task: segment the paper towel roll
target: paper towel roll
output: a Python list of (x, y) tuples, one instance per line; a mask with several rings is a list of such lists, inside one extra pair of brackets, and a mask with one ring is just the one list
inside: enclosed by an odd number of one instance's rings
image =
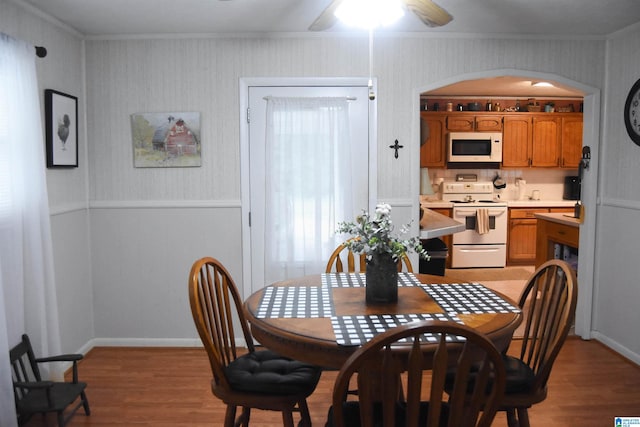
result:
[(434, 194), (430, 179), (429, 174), (428, 168), (421, 168), (420, 171), (420, 194), (423, 195), (432, 195)]

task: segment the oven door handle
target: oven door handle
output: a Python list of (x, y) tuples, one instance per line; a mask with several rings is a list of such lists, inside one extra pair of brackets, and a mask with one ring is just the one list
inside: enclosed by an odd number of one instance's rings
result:
[(458, 250), (462, 253), (491, 253), (500, 250), (500, 249), (501, 248), (496, 245), (492, 246), (485, 246), (469, 249), (471, 248), (463, 249)]
[[(456, 209), (453, 215), (455, 219), (456, 216), (475, 216), (477, 211), (477, 209), (459, 209), (461, 210)], [(496, 217), (501, 215), (506, 214), (507, 210), (493, 210), (489, 209), (488, 212), (489, 216), (496, 216)]]

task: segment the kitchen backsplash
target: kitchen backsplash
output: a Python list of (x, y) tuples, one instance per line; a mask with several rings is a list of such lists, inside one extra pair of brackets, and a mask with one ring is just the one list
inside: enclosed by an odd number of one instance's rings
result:
[[(531, 197), (534, 190), (538, 190), (540, 200), (562, 200), (564, 187), (564, 176), (577, 176), (577, 170), (550, 169), (529, 169), (525, 170), (509, 169), (497, 169), (493, 170), (489, 169), (435, 169), (429, 168), (429, 174), (432, 184), (436, 185), (443, 181), (455, 181), (458, 174), (476, 174), (479, 181), (493, 181), (497, 174), (505, 181), (507, 185), (504, 189), (494, 189), (496, 195), (499, 195), (500, 199), (508, 201), (519, 200), (519, 196), (521, 192), (521, 188), (516, 185), (516, 180), (521, 179), (525, 181), (524, 190), (524, 197)], [(439, 194), (435, 197), (439, 198)]]

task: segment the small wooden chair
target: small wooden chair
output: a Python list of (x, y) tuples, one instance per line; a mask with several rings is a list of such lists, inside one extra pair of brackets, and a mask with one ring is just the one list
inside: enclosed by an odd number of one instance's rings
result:
[[(359, 272), (365, 273), (366, 269), (366, 259), (365, 254), (356, 255), (350, 250), (344, 244), (340, 244), (331, 255), (327, 263), (325, 273), (337, 272), (340, 273), (345, 272), (342, 257), (346, 257), (345, 261), (347, 265), (346, 272), (350, 273)], [(411, 261), (405, 253), (402, 258), (398, 263), (398, 272), (402, 271), (404, 264), (405, 271), (411, 273), (413, 272)], [(358, 259), (358, 265), (356, 265), (355, 259), (357, 255)]]
[[(212, 393), (227, 405), (224, 423), (224, 427), (248, 426), (251, 408), (277, 411), (281, 411), (284, 427), (293, 427), (292, 412), (297, 408), (301, 414), (301, 426), (310, 427), (311, 423), (306, 399), (315, 389), (322, 373), (320, 368), (281, 356), (269, 350), (256, 351), (242, 307), (242, 299), (228, 271), (217, 259), (206, 257), (194, 262), (189, 277), (189, 297), (193, 318), (200, 337), (208, 355), (213, 376), (211, 383)], [(239, 320), (240, 338), (244, 338), (248, 352), (241, 355), (236, 346), (235, 326)], [(236, 410), (238, 406), (242, 407), (242, 412), (236, 421)]]
[[(64, 426), (82, 405), (86, 415), (90, 415), (89, 403), (85, 393), (86, 383), (78, 381), (78, 373), (77, 362), (84, 357), (80, 354), (67, 354), (40, 358), (36, 358), (28, 336), (24, 334), (21, 342), (10, 350), (10, 360), (12, 373), (15, 399), (19, 425), (24, 425), (34, 414), (39, 413), (45, 414), (51, 412), (56, 412), (58, 427)], [(65, 382), (43, 381), (39, 369), (39, 364), (47, 362), (73, 362), (72, 371), (72, 382)], [(65, 410), (77, 401), (70, 411), (65, 417)]]
[(500, 403), (499, 411), (506, 411), (509, 426), (529, 427), (528, 407), (547, 399), (547, 384), (554, 362), (564, 343), (574, 319), (577, 302), (577, 281), (575, 271), (563, 260), (550, 260), (540, 266), (529, 279), (520, 297), (519, 304), (525, 315), (525, 327), (519, 357), (504, 356), (507, 375), (505, 395)]
[[(375, 337), (356, 351), (347, 361), (339, 373), (334, 385), (332, 405), (328, 413), (327, 427), (391, 427), (406, 426), (447, 427), (489, 426), (494, 418), (505, 387), (505, 371), (501, 355), (492, 343), (483, 335), (464, 325), (446, 322), (423, 321), (406, 324), (389, 330)], [(359, 391), (357, 400), (350, 400), (346, 397), (350, 381), (356, 375)], [(456, 374), (451, 395), (445, 392), (446, 373), (455, 368)], [(419, 341), (423, 334), (437, 334), (434, 342), (426, 344)], [(464, 337), (462, 342), (449, 342), (459, 337)], [(475, 379), (474, 384), (470, 386), (468, 381), (471, 376)]]

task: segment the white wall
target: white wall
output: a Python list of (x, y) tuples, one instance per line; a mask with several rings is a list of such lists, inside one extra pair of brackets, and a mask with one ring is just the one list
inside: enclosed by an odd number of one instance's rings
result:
[(640, 267), (638, 260), (640, 245), (636, 228), (640, 220), (640, 167), (640, 149), (627, 135), (623, 119), (623, 111), (626, 98), (631, 87), (640, 77), (640, 25), (619, 34), (608, 42), (606, 79), (600, 169), (600, 206), (598, 210), (596, 257), (597, 288), (594, 300), (594, 319), (593, 328), (596, 332), (595, 336), (635, 361), (640, 360), (640, 335), (637, 329), (640, 324), (640, 311), (637, 303), (640, 299)]
[(87, 198), (87, 173), (86, 150), (87, 145), (84, 121), (83, 43), (79, 35), (51, 20), (45, 19), (6, 0), (0, 0), (0, 31), (19, 39), (48, 48), (47, 58), (36, 58), (36, 65), (41, 97), (42, 122), (44, 135), (44, 89), (53, 89), (79, 97), (79, 167), (74, 169), (47, 169), (47, 179), (53, 240), (56, 285), (58, 290), (58, 306), (61, 329), (61, 349), (66, 352), (76, 352), (94, 337), (93, 322), (93, 304), (91, 280), (91, 260), (89, 246)]
[[(239, 211), (234, 212), (233, 222), (216, 222), (213, 210), (210, 217), (192, 217), (190, 204), (219, 200), (240, 201), (239, 117), (238, 81), (243, 77), (337, 77), (366, 76), (368, 72), (368, 38), (363, 37), (213, 38), (208, 39), (92, 40), (86, 42), (87, 94), (87, 116), (91, 139), (89, 148), (90, 203), (93, 208), (108, 205), (113, 208), (107, 214), (92, 209), (92, 253), (95, 258), (93, 280), (96, 297), (96, 334), (98, 338), (131, 338), (160, 337), (175, 339), (195, 337), (195, 331), (167, 327), (165, 322), (145, 322), (157, 316), (146, 309), (148, 295), (177, 286), (188, 271), (187, 265), (175, 265), (175, 271), (160, 269), (167, 274), (149, 273), (166, 261), (167, 244), (176, 253), (191, 253), (184, 261), (203, 255), (226, 256), (239, 263), (241, 254), (225, 247), (203, 245), (203, 253), (194, 252), (190, 240), (175, 234), (170, 243), (163, 234), (131, 226), (141, 213), (129, 209), (130, 205), (145, 204), (181, 207), (181, 213), (190, 219), (192, 230), (207, 229), (212, 235), (226, 230), (239, 239), (241, 235)], [(411, 188), (411, 176), (418, 173), (417, 160), (410, 157), (412, 140), (415, 106), (419, 102), (415, 89), (454, 75), (494, 69), (526, 69), (536, 72), (551, 72), (600, 88), (604, 74), (604, 41), (587, 41), (438, 39), (422, 37), (388, 37), (375, 40), (374, 74), (378, 79), (378, 197), (397, 206), (398, 221), (408, 221), (417, 191)], [(184, 169), (138, 169), (134, 167), (128, 115), (138, 112), (182, 111), (202, 112), (203, 167)], [(155, 301), (166, 319), (180, 326), (189, 313), (176, 311), (177, 299), (168, 296)], [(406, 147), (396, 160), (388, 147), (396, 139)], [(162, 209), (146, 212), (151, 227), (161, 221)], [(127, 241), (145, 257), (135, 257), (124, 246)], [(121, 310), (119, 319), (111, 319), (109, 310), (116, 306)], [(242, 288), (240, 270), (234, 276)]]
[[(80, 169), (48, 172), (56, 267), (61, 305), (63, 346), (72, 350), (94, 338), (129, 342), (148, 339), (182, 341), (194, 339), (186, 299), (186, 278), (191, 261), (204, 254), (220, 257), (242, 286), (241, 268), (240, 185), (238, 79), (242, 77), (333, 77), (366, 76), (368, 72), (367, 37), (220, 38), (161, 40), (86, 40), (86, 63), (80, 37), (5, 0), (0, 0), (0, 31), (47, 47), (50, 55), (37, 63), (42, 88), (52, 88), (78, 96), (81, 108), (86, 100), (88, 138), (80, 137)], [(378, 155), (379, 197), (396, 205), (403, 222), (410, 217), (414, 194), (409, 183), (417, 161), (401, 150), (399, 159), (394, 159), (388, 146), (397, 138), (406, 147), (420, 142), (411, 140), (416, 89), (460, 75), (495, 69), (516, 69), (555, 74), (602, 90), (603, 98), (598, 232), (593, 327), (599, 339), (637, 360), (640, 353), (640, 344), (633, 328), (639, 321), (634, 302), (640, 297), (636, 279), (640, 272), (636, 260), (638, 244), (630, 231), (640, 215), (640, 193), (638, 189), (640, 148), (631, 144), (625, 133), (621, 113), (627, 91), (638, 77), (640, 34), (637, 29), (620, 34), (608, 42), (593, 40), (512, 40), (435, 38), (419, 36), (377, 37), (374, 43), (374, 74), (378, 79), (379, 150)], [(202, 111), (203, 166), (197, 169), (134, 169), (128, 118), (131, 112)], [(88, 193), (92, 216), (83, 208)], [(86, 66), (86, 96), (83, 89), (83, 66)]]
[(235, 280), (242, 280), (242, 268), (239, 205), (231, 203), (217, 203), (210, 206), (171, 207), (157, 204), (139, 207), (121, 205), (92, 209), (91, 217), (92, 227), (93, 282), (94, 286), (96, 336), (101, 344), (117, 344), (156, 343), (164, 345), (192, 344), (197, 336), (189, 307), (187, 282), (191, 265), (197, 259), (204, 256), (214, 256), (225, 265)]

